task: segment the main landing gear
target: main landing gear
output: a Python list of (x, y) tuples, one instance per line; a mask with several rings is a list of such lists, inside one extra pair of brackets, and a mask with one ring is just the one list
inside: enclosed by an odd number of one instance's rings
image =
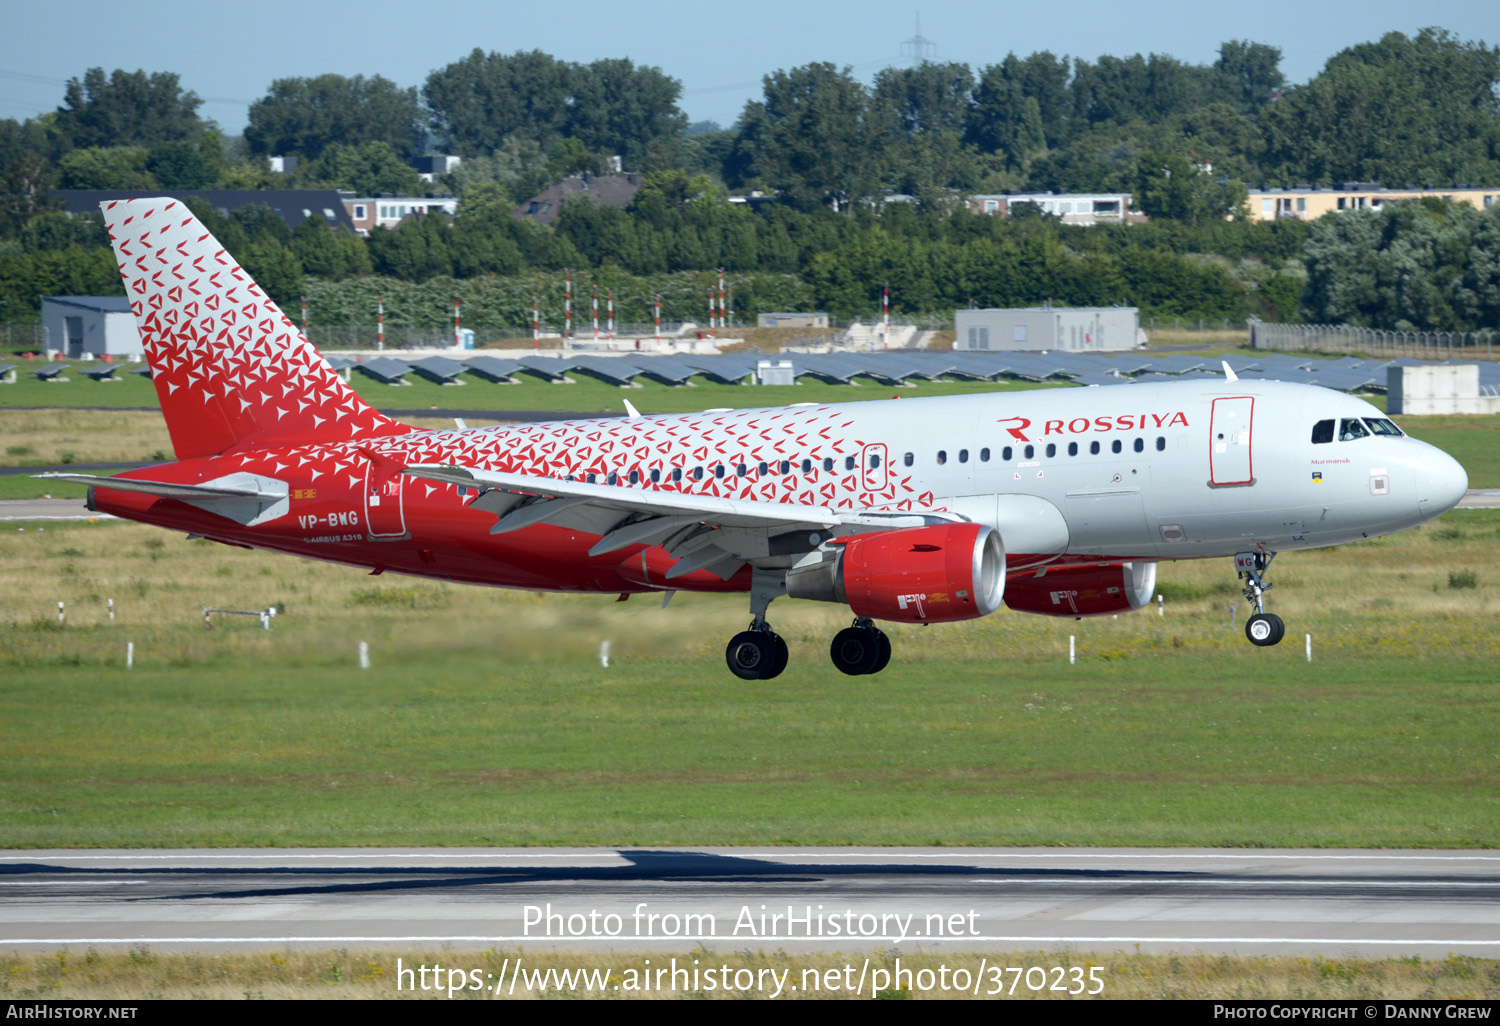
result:
[(1263, 580), (1276, 553), (1242, 553), (1235, 558), (1239, 578), (1245, 582), (1242, 591), (1255, 612), (1246, 622), (1245, 632), (1249, 642), (1262, 647), (1276, 645), (1284, 638), (1285, 626), (1281, 617), (1264, 612), (1263, 593), (1273, 586)]
[[(771, 601), (785, 593), (785, 574), (757, 571), (752, 578), (751, 597), (752, 621), (748, 629), (735, 635), (726, 647), (726, 664), (737, 677), (747, 680), (770, 680), (782, 673), (788, 663), (788, 646), (782, 638), (771, 630), (765, 615)], [(848, 675), (866, 675), (880, 672), (890, 661), (892, 650), (890, 639), (867, 618), (855, 618), (852, 626), (841, 631), (834, 638), (830, 648), (830, 656), (836, 668)]]
[(887, 635), (876, 627), (869, 618), (855, 618), (852, 626), (839, 632), (832, 641), (830, 648), (830, 656), (835, 667), (845, 674), (852, 675), (874, 674), (885, 668), (891, 658), (892, 646)]

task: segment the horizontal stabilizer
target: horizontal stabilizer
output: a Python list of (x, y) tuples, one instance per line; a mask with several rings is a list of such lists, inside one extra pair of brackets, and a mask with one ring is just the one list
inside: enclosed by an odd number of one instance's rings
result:
[(253, 488), (195, 485), (135, 479), (99, 477), (90, 475), (53, 472), (31, 476), (39, 479), (64, 481), (74, 483), (153, 495), (164, 498), (181, 499), (260, 499), (275, 500), (285, 497), (285, 491), (279, 494), (266, 492)]
[(140, 493), (184, 502), (247, 526), (253, 526), (286, 515), (289, 509), (289, 487), (285, 482), (249, 473), (239, 472), (199, 484), (190, 484), (119, 477), (96, 477), (91, 475), (53, 472), (32, 476), (46, 480), (58, 480), (121, 491)]

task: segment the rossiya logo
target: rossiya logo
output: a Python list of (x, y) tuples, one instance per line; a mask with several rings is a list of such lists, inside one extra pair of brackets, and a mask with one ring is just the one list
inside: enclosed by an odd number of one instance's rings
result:
[[(1169, 414), (1148, 413), (1074, 418), (1069, 420), (1057, 419), (1044, 421), (1043, 435), (1095, 432), (1126, 431), (1179, 426), (1190, 426), (1185, 412), (1177, 411)], [(1005, 429), (1015, 440), (1027, 442), (1032, 441), (1025, 432), (1032, 424), (1029, 418), (1016, 416), (997, 420), (997, 424), (1008, 425)]]

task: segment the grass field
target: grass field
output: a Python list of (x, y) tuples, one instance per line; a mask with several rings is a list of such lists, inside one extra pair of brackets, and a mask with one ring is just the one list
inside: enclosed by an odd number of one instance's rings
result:
[[(413, 990), (408, 977), (396, 991), (400, 968), (442, 966), (442, 983), (449, 983), (448, 970), (460, 967), (500, 979), (520, 959), (530, 971), (588, 972), (614, 992), (583, 989), (518, 990), (510, 999), (573, 997), (723, 999), (772, 996), (766, 992), (716, 989), (649, 992), (633, 988), (652, 968), (671, 964), (672, 953), (561, 953), (492, 949), (483, 952), (407, 951), (246, 952), (229, 955), (165, 954), (143, 946), (128, 952), (68, 951), (29, 955), (0, 955), (0, 1000), (275, 999), (451, 999), (445, 988)], [(998, 995), (993, 967), (1063, 966), (1065, 986), (1092, 991), (1091, 969), (1105, 999), (1221, 999), (1492, 1001), (1500, 996), (1500, 961), (1465, 957), (1375, 959), (1029, 952), (981, 955), (884, 951), (869, 957), (870, 981), (894, 981), (900, 969), (911, 974), (874, 995), (884, 1000), (977, 998), (986, 1000), (1057, 999), (1082, 1001), (1090, 998), (1029, 989), (1023, 973), (1000, 973)], [(858, 976), (867, 955), (832, 952), (813, 954), (698, 949), (677, 959), (678, 966), (728, 967), (740, 981), (767, 970), (796, 990), (783, 988), (780, 999), (849, 998), (849, 991), (808, 984), (821, 971), (852, 964)], [(959, 972), (980, 982), (978, 995), (934, 986), (938, 979), (953, 980)], [(452, 1000), (496, 1000), (492, 995), (455, 988)], [(470, 981), (453, 977), (457, 988)]]
[[(9, 528), (0, 538), (0, 847), (243, 845), (835, 844), (1329, 846), (1493, 847), (1500, 843), (1500, 754), (1494, 745), (1500, 657), (1500, 515), (1460, 510), (1429, 527), (1361, 545), (1282, 556), (1269, 605), (1289, 621), (1286, 644), (1255, 650), (1238, 630), (1245, 614), (1228, 559), (1162, 566), (1164, 610), (1078, 623), (1006, 613), (968, 624), (891, 628), (897, 658), (879, 678), (845, 678), (828, 664), (827, 641), (848, 615), (829, 605), (781, 601), (771, 618), (792, 646), (791, 668), (775, 682), (745, 684), (723, 668), (723, 642), (748, 619), (742, 598), (679, 595), (665, 612), (653, 598), (541, 596), (402, 579), (194, 541), (133, 524)], [(205, 632), (201, 606), (283, 610), (267, 633), (250, 617), (227, 617)], [(358, 642), (370, 643), (372, 669), (357, 668)], [(1068, 635), (1078, 637), (1078, 663), (1067, 663)], [(1313, 634), (1313, 663), (1304, 659), (1303, 633)], [(135, 668), (124, 669), (126, 642), (135, 643)]]

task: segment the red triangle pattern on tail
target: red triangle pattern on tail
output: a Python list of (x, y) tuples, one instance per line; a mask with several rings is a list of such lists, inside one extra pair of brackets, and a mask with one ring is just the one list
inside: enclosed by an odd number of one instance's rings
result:
[(101, 205), (178, 459), (213, 455), (236, 449), (403, 434), (412, 430), (372, 409), (351, 390), (184, 204), (166, 197), (106, 202)]

